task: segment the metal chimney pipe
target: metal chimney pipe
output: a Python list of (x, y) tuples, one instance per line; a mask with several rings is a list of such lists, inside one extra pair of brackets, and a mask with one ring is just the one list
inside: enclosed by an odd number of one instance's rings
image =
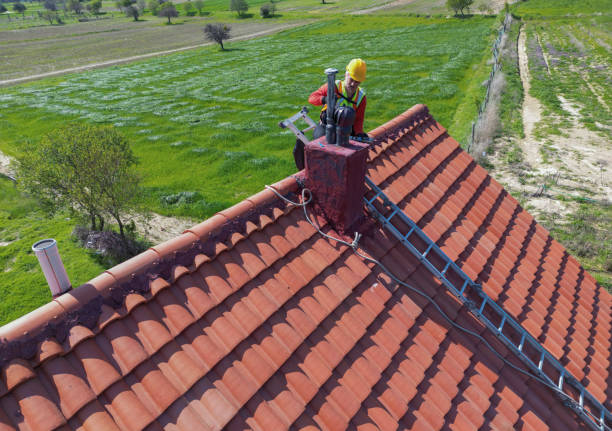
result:
[(54, 298), (62, 294), (71, 289), (71, 284), (69, 280), (58, 251), (57, 243), (55, 239), (45, 239), (37, 242), (31, 247), (38, 259), (52, 294)]
[(335, 145), (336, 140), (335, 135), (334, 112), (336, 103), (335, 86), (335, 77), (338, 72), (338, 70), (334, 68), (329, 68), (324, 71), (327, 76), (327, 113), (326, 136), (326, 140), (329, 145)]

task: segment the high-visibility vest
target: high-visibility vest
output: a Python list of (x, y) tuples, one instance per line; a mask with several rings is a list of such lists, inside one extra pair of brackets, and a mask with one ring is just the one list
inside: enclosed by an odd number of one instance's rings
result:
[[(337, 97), (336, 107), (345, 106), (353, 107), (356, 111), (365, 96), (365, 91), (359, 87), (358, 88), (356, 94), (353, 95), (354, 98), (352, 99), (354, 103), (349, 102), (347, 99), (349, 99), (346, 93), (346, 88), (344, 88), (343, 81), (339, 80), (336, 80), (335, 85), (339, 93), (345, 97)], [(321, 113), (325, 112), (327, 108), (327, 104), (325, 104), (322, 109)], [(329, 96), (329, 90), (328, 92), (328, 98)]]
[(343, 84), (343, 81), (337, 80), (335, 84), (338, 91), (345, 97), (340, 97), (337, 102), (337, 106), (348, 106), (357, 109), (361, 102), (365, 96), (365, 91), (359, 87), (358, 88), (356, 94), (353, 95), (354, 99), (353, 98), (354, 104), (348, 101), (349, 98), (346, 93), (346, 89)]

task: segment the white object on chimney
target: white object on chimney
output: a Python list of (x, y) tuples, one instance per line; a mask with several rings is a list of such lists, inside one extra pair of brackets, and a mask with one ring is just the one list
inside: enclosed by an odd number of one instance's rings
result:
[(45, 239), (37, 242), (32, 246), (32, 250), (35, 252), (54, 298), (71, 289), (71, 284), (59, 254), (56, 239)]

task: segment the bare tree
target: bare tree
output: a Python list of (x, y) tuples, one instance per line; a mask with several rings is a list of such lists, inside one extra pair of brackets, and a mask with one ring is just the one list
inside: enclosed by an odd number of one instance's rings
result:
[(158, 16), (162, 17), (166, 17), (168, 20), (168, 24), (171, 24), (171, 17), (176, 17), (178, 16), (178, 12), (175, 6), (169, 1), (162, 4), (161, 3), (160, 10)]
[(211, 41), (219, 44), (222, 50), (224, 50), (223, 41), (229, 39), (230, 35), (231, 28), (229, 25), (220, 23), (210, 23), (205, 26), (203, 30), (206, 38)]

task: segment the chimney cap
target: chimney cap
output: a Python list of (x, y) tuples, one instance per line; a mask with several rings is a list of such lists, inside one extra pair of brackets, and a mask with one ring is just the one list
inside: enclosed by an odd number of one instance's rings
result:
[(48, 238), (50, 239), (45, 239), (37, 241), (37, 242), (32, 245), (32, 250), (35, 251), (40, 251), (48, 249), (56, 245), (56, 240), (52, 238)]

